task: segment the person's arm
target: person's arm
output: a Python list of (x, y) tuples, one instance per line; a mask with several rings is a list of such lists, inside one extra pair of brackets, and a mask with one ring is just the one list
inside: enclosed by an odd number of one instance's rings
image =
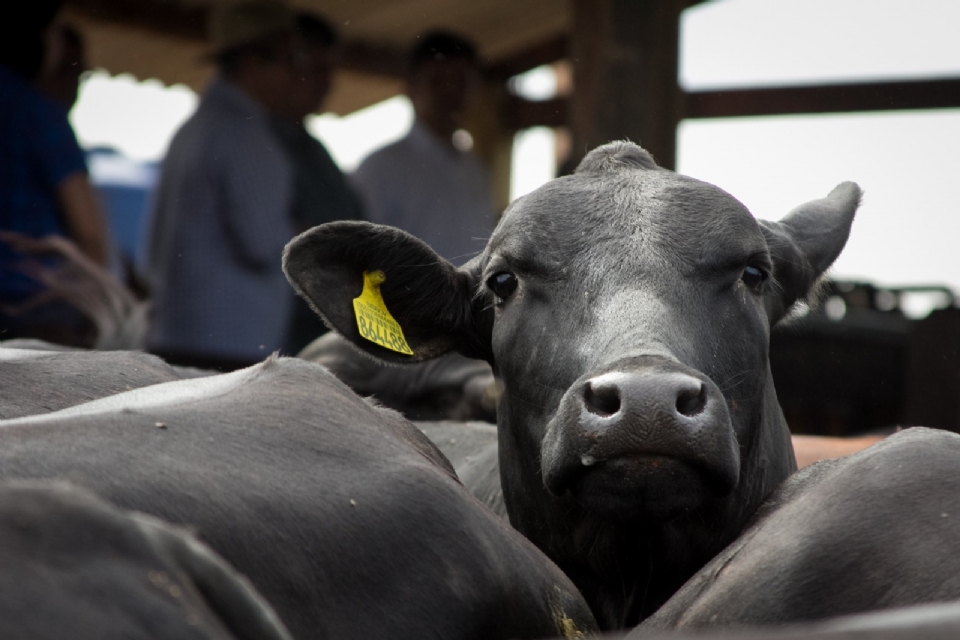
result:
[(85, 158), (62, 107), (45, 98), (39, 98), (35, 101), (30, 142), (34, 162), (41, 173), (47, 187), (56, 198), (65, 232), (84, 254), (100, 266), (106, 266), (108, 259), (109, 236), (105, 219), (97, 196), (89, 180)]
[(85, 255), (100, 266), (106, 266), (108, 262), (108, 235), (105, 220), (96, 193), (85, 172), (78, 171), (70, 174), (60, 181), (56, 187), (58, 200), (62, 210), (64, 222), (70, 237)]

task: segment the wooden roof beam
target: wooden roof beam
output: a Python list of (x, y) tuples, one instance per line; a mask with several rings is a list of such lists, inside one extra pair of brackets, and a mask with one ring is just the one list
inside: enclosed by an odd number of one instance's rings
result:
[[(825, 113), (838, 113), (951, 108), (960, 108), (960, 78), (834, 85), (722, 90), (685, 92), (683, 117), (691, 119)], [(563, 97), (544, 101), (532, 101), (514, 97), (505, 105), (504, 122), (514, 130), (537, 126), (557, 127), (565, 125), (570, 103)]]
[(206, 7), (194, 6), (186, 6), (179, 3), (144, 0), (133, 2), (129, 0), (66, 0), (63, 5), (75, 13), (91, 20), (112, 23), (178, 38), (205, 41), (209, 12)]
[(570, 102), (567, 97), (558, 97), (546, 100), (530, 100), (511, 95), (504, 105), (502, 116), (503, 125), (510, 131), (515, 131), (538, 126), (543, 126), (555, 128), (569, 126), (569, 116)]
[[(209, 8), (204, 6), (187, 6), (179, 3), (151, 0), (65, 0), (64, 4), (73, 12), (88, 19), (152, 32), (164, 36), (206, 42)], [(405, 48), (358, 39), (345, 38), (341, 62), (342, 68), (356, 72), (401, 79), (405, 75), (407, 52)], [(506, 59), (498, 61), (484, 69), (485, 78), (504, 82), (510, 77), (544, 64), (549, 64), (565, 57), (567, 53), (567, 36), (561, 35), (524, 50)]]
[[(178, 3), (141, 0), (134, 2), (127, 0), (66, 0), (65, 5), (74, 13), (94, 21), (117, 24), (121, 26), (145, 30), (163, 36), (180, 38), (202, 42), (208, 42), (207, 29), (210, 9), (204, 6), (186, 6)], [(346, 40), (343, 48), (341, 66), (348, 70), (390, 77), (403, 77), (406, 53), (398, 48), (357, 40)]]
[[(364, 41), (352, 40), (345, 42), (341, 66), (346, 69), (366, 73), (403, 79), (406, 71), (407, 51), (399, 47), (376, 44)], [(484, 78), (489, 81), (504, 82), (511, 77), (545, 64), (550, 64), (567, 57), (568, 38), (563, 35), (552, 38), (485, 67), (482, 71)]]
[(514, 76), (543, 65), (551, 64), (568, 57), (569, 39), (567, 35), (563, 34), (542, 42), (495, 63), (487, 66), (484, 70), (484, 74), (487, 79), (497, 81), (505, 81)]
[(359, 40), (345, 40), (343, 43), (339, 68), (361, 73), (400, 79), (404, 78), (406, 74), (407, 56), (406, 51), (398, 47)]
[(851, 84), (703, 91), (685, 93), (684, 118), (709, 118), (776, 115), (951, 108), (960, 107), (960, 78)]

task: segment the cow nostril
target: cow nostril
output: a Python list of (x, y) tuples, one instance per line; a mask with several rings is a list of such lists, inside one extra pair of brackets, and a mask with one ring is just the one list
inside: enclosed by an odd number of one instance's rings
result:
[(615, 414), (620, 410), (621, 402), (619, 389), (615, 386), (595, 386), (588, 382), (585, 387), (584, 396), (585, 405), (588, 411), (602, 417), (608, 417)]
[(676, 403), (676, 408), (679, 413), (688, 417), (693, 417), (699, 414), (704, 410), (707, 400), (707, 389), (705, 384), (701, 383), (698, 389), (683, 389), (678, 395)]

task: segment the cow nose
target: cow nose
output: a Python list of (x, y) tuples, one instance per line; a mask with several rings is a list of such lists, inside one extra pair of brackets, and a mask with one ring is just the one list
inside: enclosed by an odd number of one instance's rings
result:
[(609, 481), (610, 487), (625, 486), (618, 478), (663, 477), (649, 481), (661, 487), (672, 486), (683, 467), (704, 477), (705, 489), (718, 496), (726, 495), (737, 486), (739, 475), (739, 447), (724, 396), (709, 377), (682, 364), (651, 357), (625, 360), (573, 384), (562, 399), (556, 414), (547, 427), (541, 446), (541, 469), (545, 485), (550, 492), (559, 497), (569, 490), (579, 491), (584, 484)]
[(610, 372), (588, 380), (583, 385), (582, 399), (584, 410), (581, 419), (586, 431), (600, 432), (618, 426), (619, 420), (629, 420), (633, 414), (645, 416), (644, 422), (696, 430), (702, 427), (697, 417), (705, 416), (709, 400), (707, 385), (699, 379), (681, 372), (651, 374), (644, 372), (633, 373), (619, 372)]
[(708, 401), (706, 384), (696, 378), (683, 374), (674, 374), (667, 379), (661, 377), (653, 381), (648, 377), (616, 373), (610, 373), (587, 381), (584, 385), (583, 402), (587, 412), (602, 419), (610, 418), (617, 415), (622, 409), (622, 397), (633, 398), (645, 398), (647, 402), (658, 406), (659, 411), (670, 412), (670, 404), (679, 418), (693, 418), (703, 413)]

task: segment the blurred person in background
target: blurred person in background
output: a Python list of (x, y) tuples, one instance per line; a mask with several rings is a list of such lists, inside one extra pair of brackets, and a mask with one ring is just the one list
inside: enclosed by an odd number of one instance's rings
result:
[(47, 50), (49, 54), (45, 59), (39, 75), (34, 84), (38, 90), (62, 106), (69, 112), (77, 102), (81, 78), (88, 70), (86, 62), (85, 47), (82, 34), (70, 24), (54, 22), (49, 29), (46, 36)]
[(206, 90), (195, 112), (175, 135), (164, 160), (152, 210), (147, 241), (147, 276), (155, 305), (146, 347), (172, 363), (226, 371), (254, 364), (281, 347), (295, 297), (281, 270), (282, 249), (295, 233), (291, 210), (293, 176), (291, 167), (272, 130), (269, 113), (286, 113), (304, 62), (292, 11), (281, 3), (250, 1), (218, 7), (210, 24), (217, 75)]
[[(99, 266), (106, 266), (109, 252), (109, 239), (104, 217), (87, 173), (85, 158), (66, 116), (74, 101), (83, 63), (72, 64), (62, 25), (48, 26), (58, 3), (39, 3), (15, 20), (7, 20), (0, 37), (4, 41), (0, 51), (0, 230), (19, 233), (28, 238), (63, 237), (75, 243), (84, 256)], [(33, 337), (84, 347), (91, 339), (89, 323), (78, 312), (47, 289), (39, 277), (30, 277), (31, 270), (56, 268), (56, 258), (28, 259), (6, 243), (0, 243), (0, 338)], [(59, 83), (50, 81), (56, 70), (69, 66), (71, 77), (52, 98), (44, 92)]]
[[(333, 75), (339, 55), (339, 36), (327, 21), (313, 14), (299, 13), (296, 19), (296, 30), (303, 49), (303, 64), (284, 111), (271, 116), (271, 125), (289, 160), (293, 174), (293, 188), (291, 212), (297, 233), (330, 221), (362, 218), (359, 199), (324, 145), (309, 133), (305, 126), (305, 118), (319, 110), (331, 87)], [(297, 297), (284, 344), (284, 352), (292, 356), (328, 329), (303, 300)]]
[(442, 256), (459, 266), (483, 249), (496, 220), (487, 175), (481, 163), (462, 143), (461, 127), (469, 101), (479, 81), (479, 67), (475, 46), (460, 35), (435, 30), (419, 37), (410, 54), (406, 91), (414, 109), (415, 119), (410, 131), (400, 140), (374, 152), (362, 162), (351, 177), (361, 197), (365, 214), (370, 221), (399, 227), (427, 242)]

